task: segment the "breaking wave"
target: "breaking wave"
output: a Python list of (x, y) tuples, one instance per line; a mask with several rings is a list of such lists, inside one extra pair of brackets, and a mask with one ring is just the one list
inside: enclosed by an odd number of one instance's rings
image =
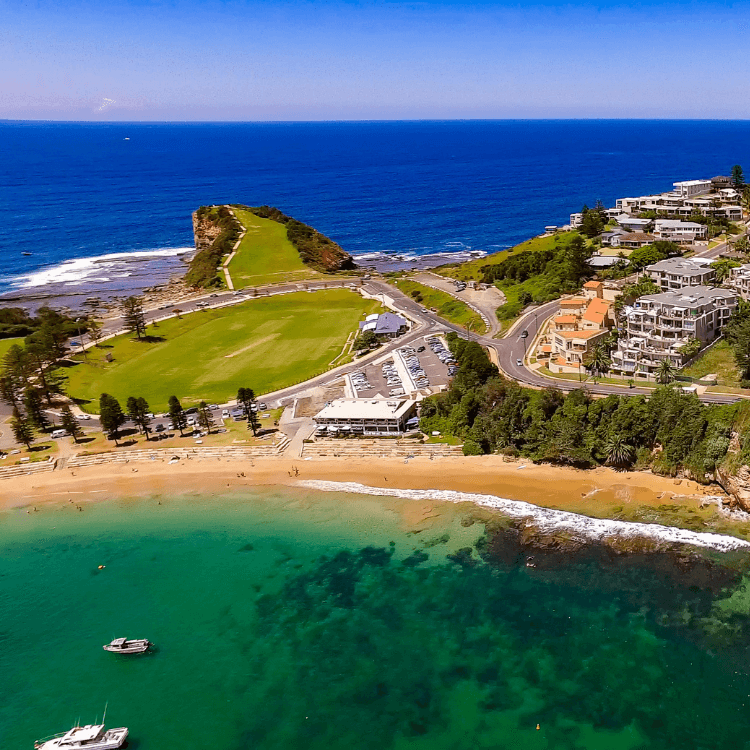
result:
[(573, 532), (592, 541), (602, 541), (613, 536), (649, 538), (661, 542), (690, 545), (723, 552), (750, 547), (750, 542), (732, 536), (705, 532), (695, 532), (679, 528), (657, 524), (630, 522), (588, 517), (570, 512), (543, 508), (527, 502), (508, 499), (492, 495), (444, 490), (417, 490), (373, 487), (354, 482), (342, 482), (315, 480), (302, 480), (298, 484), (307, 488), (323, 491), (395, 497), (413, 500), (433, 500), (457, 503), (467, 502), (497, 510), (512, 518), (530, 518), (540, 530), (549, 532), (564, 531)]

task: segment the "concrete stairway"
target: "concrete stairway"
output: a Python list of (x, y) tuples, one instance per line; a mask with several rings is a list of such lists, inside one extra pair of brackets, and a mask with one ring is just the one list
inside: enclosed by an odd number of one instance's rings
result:
[(55, 461), (42, 461), (40, 462), (32, 462), (10, 466), (0, 467), (0, 479), (5, 479), (19, 476), (49, 472), (54, 470), (56, 463)]
[(355, 439), (327, 440), (323, 439), (304, 444), (302, 455), (306, 458), (348, 457), (361, 459), (366, 458), (405, 458), (410, 456), (417, 457), (440, 457), (462, 455), (462, 447), (443, 444), (426, 444), (408, 441), (383, 439)]

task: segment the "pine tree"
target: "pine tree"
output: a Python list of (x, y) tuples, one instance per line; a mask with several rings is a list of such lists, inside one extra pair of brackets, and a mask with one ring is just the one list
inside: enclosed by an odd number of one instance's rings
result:
[(207, 430), (208, 434), (211, 434), (211, 430), (215, 425), (212, 413), (205, 401), (201, 401), (198, 407), (198, 423)]
[[(248, 420), (248, 428), (252, 430), (255, 437), (260, 426), (257, 416), (256, 398), (253, 389), (244, 387), (237, 390), (237, 402), (243, 409)], [(256, 409), (252, 408), (256, 405)]]
[(16, 408), (14, 408), (10, 424), (15, 440), (26, 445), (27, 449), (29, 449), (34, 438), (34, 434), (32, 426), (28, 419)]
[(172, 429), (179, 429), (181, 437), (183, 435), (183, 431), (187, 424), (187, 419), (179, 400), (174, 395), (169, 398), (169, 413)]
[(731, 175), (733, 184), (736, 189), (741, 191), (744, 187), (745, 184), (743, 170), (741, 165), (737, 164), (732, 167), (732, 173)]
[(84, 435), (84, 432), (74, 415), (69, 405), (65, 404), (62, 408), (61, 413), (61, 425), (73, 438), (76, 444), (78, 443), (80, 438)]
[(136, 296), (130, 296), (123, 301), (122, 306), (123, 318), (126, 329), (135, 334), (140, 340), (145, 333), (146, 324), (143, 306), (141, 298)]
[(109, 439), (114, 439), (116, 446), (118, 443), (118, 432), (120, 428), (125, 422), (126, 418), (119, 403), (116, 398), (108, 394), (104, 393), (100, 395), (100, 423), (104, 431)]
[(28, 387), (24, 394), (24, 404), (28, 420), (36, 428), (41, 431), (45, 431), (50, 427), (50, 422), (44, 410), (40, 392), (36, 388)]
[(148, 415), (149, 411), (149, 406), (144, 397), (134, 397), (132, 396), (127, 399), (126, 406), (126, 410), (129, 418), (145, 435), (148, 441), (149, 427), (151, 420)]

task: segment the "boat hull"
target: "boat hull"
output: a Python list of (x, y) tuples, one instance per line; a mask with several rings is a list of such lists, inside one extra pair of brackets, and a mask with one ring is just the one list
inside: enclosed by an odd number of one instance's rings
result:
[(37, 742), (34, 746), (36, 750), (73, 750), (118, 750), (123, 747), (127, 739), (129, 730), (125, 727), (109, 729), (105, 731), (102, 737), (91, 742), (72, 744), (67, 742), (62, 746), (63, 736), (57, 737), (44, 742)]

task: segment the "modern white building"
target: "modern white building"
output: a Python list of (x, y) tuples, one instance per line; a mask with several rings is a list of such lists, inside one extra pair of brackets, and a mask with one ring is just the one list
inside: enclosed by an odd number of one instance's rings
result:
[(406, 423), (416, 414), (416, 401), (408, 399), (364, 399), (342, 398), (331, 402), (314, 417), (319, 433), (366, 435), (370, 436), (399, 434), (406, 431)]
[(654, 236), (659, 240), (675, 242), (680, 244), (691, 243), (697, 239), (704, 239), (707, 234), (706, 226), (695, 222), (687, 222), (679, 220), (667, 219), (656, 219), (654, 223)]
[(705, 194), (710, 192), (712, 188), (712, 183), (710, 179), (706, 180), (692, 180), (677, 182), (673, 183), (674, 191), (687, 198), (697, 195)]
[(682, 289), (686, 287), (705, 286), (714, 281), (716, 275), (714, 269), (710, 267), (711, 259), (674, 257), (659, 261), (646, 267), (645, 271), (652, 280), (664, 291), (672, 291)]
[(746, 301), (750, 300), (750, 264), (745, 264), (738, 267), (731, 269), (730, 274), (725, 283), (739, 294), (742, 299)]
[(687, 358), (680, 350), (694, 338), (704, 344), (711, 342), (720, 335), (721, 329), (737, 306), (737, 294), (730, 290), (699, 286), (677, 291), (673, 291), (640, 297), (633, 306), (625, 310), (626, 325), (620, 336), (617, 349), (612, 352), (612, 369), (626, 376), (647, 377), (654, 375), (662, 361), (669, 360), (676, 366), (682, 366)]

